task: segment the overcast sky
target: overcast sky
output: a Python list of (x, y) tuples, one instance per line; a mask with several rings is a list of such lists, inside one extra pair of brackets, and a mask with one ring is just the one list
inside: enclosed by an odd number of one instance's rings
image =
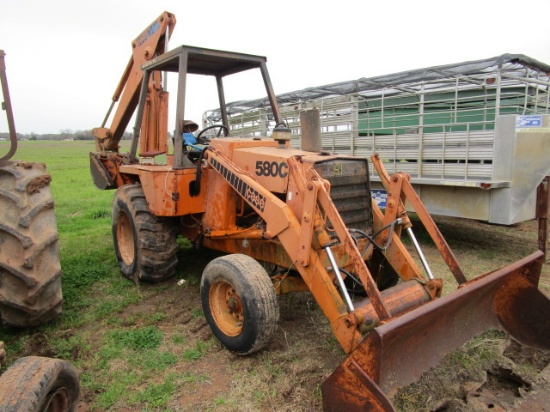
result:
[[(400, 1), (349, 0), (327, 1), (279, 0), (275, 1), (111, 0), (80, 1), (76, 0), (0, 0), (0, 48), (6, 52), (6, 62), (17, 131), (21, 133), (57, 133), (61, 130), (84, 130), (100, 126), (110, 104), (110, 100), (131, 53), (131, 41), (165, 10), (175, 14), (177, 23), (169, 46), (184, 44), (267, 56), (271, 78), (276, 94), (308, 87), (432, 66), (493, 57), (505, 53), (520, 53), (550, 64), (550, 0), (538, 1)], [(200, 123), (202, 111), (218, 106), (212, 88), (190, 90), (197, 95), (197, 107), (187, 106), (186, 117)], [(265, 97), (263, 89), (243, 87), (242, 96), (229, 96), (227, 101)], [(0, 131), (7, 131), (6, 117), (1, 114)]]

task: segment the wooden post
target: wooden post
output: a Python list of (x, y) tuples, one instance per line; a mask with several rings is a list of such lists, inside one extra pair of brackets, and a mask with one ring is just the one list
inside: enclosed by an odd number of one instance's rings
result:
[(536, 217), (538, 220), (538, 247), (544, 254), (544, 258), (546, 261), (547, 242), (549, 207), (549, 196), (550, 192), (549, 188), (550, 180), (550, 176), (546, 176), (537, 188), (536, 211)]

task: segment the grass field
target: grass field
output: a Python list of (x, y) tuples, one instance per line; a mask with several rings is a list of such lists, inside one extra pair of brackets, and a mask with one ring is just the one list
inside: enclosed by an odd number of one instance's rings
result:
[[(111, 235), (111, 204), (114, 192), (97, 190), (90, 179), (87, 154), (94, 149), (93, 142), (20, 141), (16, 159), (46, 163), (53, 180), (51, 186), (56, 205), (65, 303), (62, 315), (53, 322), (31, 330), (0, 330), (0, 340), (5, 341), (9, 364), (19, 357), (33, 354), (67, 359), (75, 365), (81, 376), (82, 402), (79, 411), (106, 411), (157, 410), (176, 411), (209, 410), (213, 411), (266, 410), (310, 411), (321, 409), (320, 385), (344, 357), (323, 316), (307, 293), (280, 297), (281, 318), (280, 331), (266, 350), (245, 358), (228, 353), (212, 336), (202, 313), (198, 291), (200, 272), (214, 254), (208, 252), (198, 255), (182, 241), (178, 257), (180, 262), (175, 278), (156, 285), (136, 285), (120, 276), (115, 258)], [(441, 218), (437, 222), (470, 278), (495, 269), (537, 250), (536, 222), (526, 222), (510, 228)], [(449, 274), (420, 228), (418, 235), (429, 259), (434, 261), (434, 271)], [(399, 402), (401, 410), (420, 410), (429, 403), (422, 397), (405, 393)], [(472, 354), (469, 346), (458, 359), (461, 364), (476, 363), (480, 353)], [(550, 290), (549, 269), (545, 263), (540, 287), (548, 294)], [(0, 141), (0, 154), (8, 151), (8, 143)]]

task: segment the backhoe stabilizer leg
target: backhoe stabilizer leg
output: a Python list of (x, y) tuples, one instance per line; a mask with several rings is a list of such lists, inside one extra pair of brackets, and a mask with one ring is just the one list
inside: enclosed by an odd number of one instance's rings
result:
[(326, 411), (394, 411), (387, 404), (389, 398), (395, 395), (397, 389), (416, 381), (428, 369), (437, 365), (445, 355), (457, 349), (468, 340), (489, 329), (502, 329), (518, 342), (541, 350), (550, 351), (550, 300), (537, 287), (543, 260), (543, 253), (538, 251), (510, 265), (466, 282), (444, 297), (429, 302), (400, 316), (393, 317), (371, 331), (355, 349), (322, 385), (323, 404)]

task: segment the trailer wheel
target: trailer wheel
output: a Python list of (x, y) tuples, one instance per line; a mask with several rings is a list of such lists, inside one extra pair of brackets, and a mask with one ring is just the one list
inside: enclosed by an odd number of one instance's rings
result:
[(17, 359), (0, 378), (0, 410), (7, 412), (32, 412), (36, 411), (59, 412), (76, 411), (80, 394), (80, 386), (78, 374), (71, 364), (63, 360), (32, 356)]
[(246, 255), (236, 254), (217, 258), (211, 261), (205, 268), (201, 281), (201, 298), (204, 314), (215, 336), (226, 348), (240, 355), (247, 355), (264, 348), (275, 332), (279, 318), (279, 308), (274, 287), (264, 268), (254, 259)]
[(136, 281), (142, 280), (150, 282), (156, 282), (164, 280), (174, 275), (177, 264), (177, 259), (176, 255), (179, 248), (176, 239), (174, 228), (169, 219), (156, 216), (150, 213), (141, 184), (129, 184), (118, 188), (113, 202), (112, 215), (112, 232), (115, 250), (120, 269), (124, 277)]
[(46, 171), (45, 164), (14, 161), (0, 167), (0, 317), (3, 324), (8, 326), (23, 327), (36, 326), (48, 321), (58, 315), (62, 309), (61, 270), (58, 246), (58, 234), (53, 200), (50, 188), (51, 177)]

